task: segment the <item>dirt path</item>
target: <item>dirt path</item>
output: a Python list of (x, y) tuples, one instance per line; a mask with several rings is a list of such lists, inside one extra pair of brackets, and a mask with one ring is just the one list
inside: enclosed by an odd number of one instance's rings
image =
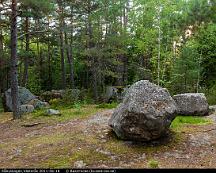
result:
[(208, 117), (214, 121), (209, 125), (188, 125), (180, 132), (173, 132), (170, 138), (166, 138), (149, 143), (135, 143), (128, 141), (122, 141), (117, 139), (107, 124), (113, 110), (108, 110), (97, 114), (85, 119), (75, 119), (65, 123), (61, 123), (53, 125), (45, 124), (41, 124), (31, 127), (23, 127), (23, 122), (6, 121), (0, 124), (0, 168), (31, 168), (35, 167), (50, 168), (84, 167), (89, 168), (147, 168), (149, 160), (154, 160), (158, 162), (160, 168), (216, 168), (216, 115), (212, 115)]

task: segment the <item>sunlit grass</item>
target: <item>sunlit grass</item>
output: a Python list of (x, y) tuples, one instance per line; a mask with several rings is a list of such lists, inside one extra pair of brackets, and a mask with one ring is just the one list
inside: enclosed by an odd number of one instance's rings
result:
[(176, 129), (188, 124), (199, 125), (205, 125), (213, 123), (211, 122), (212, 121), (203, 117), (189, 116), (177, 116), (174, 120), (171, 125), (171, 128)]
[(43, 109), (36, 111), (33, 113), (29, 115), (28, 114), (28, 119), (36, 119), (46, 121), (64, 122), (68, 121), (69, 120), (78, 118), (81, 119), (85, 118), (98, 112), (99, 111), (103, 110), (104, 109), (99, 109), (95, 106), (97, 105), (84, 105), (77, 108), (70, 108), (66, 107), (66, 108), (61, 107), (61, 109), (59, 109), (61, 113), (61, 116), (45, 116), (44, 114), (45, 110)]

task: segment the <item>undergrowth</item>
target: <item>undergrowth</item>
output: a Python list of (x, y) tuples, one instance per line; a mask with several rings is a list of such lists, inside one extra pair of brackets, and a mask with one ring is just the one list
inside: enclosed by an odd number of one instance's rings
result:
[(97, 108), (103, 108), (112, 109), (117, 107), (118, 103), (114, 102), (110, 103), (104, 103), (97, 105)]

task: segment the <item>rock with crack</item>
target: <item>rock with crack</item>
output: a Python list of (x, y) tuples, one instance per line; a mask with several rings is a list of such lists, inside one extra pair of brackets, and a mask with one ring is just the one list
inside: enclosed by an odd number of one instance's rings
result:
[(156, 85), (146, 80), (141, 80), (132, 85), (128, 90), (122, 102), (117, 108), (114, 112), (110, 120), (109, 119), (109, 124), (115, 132), (119, 138), (126, 140), (144, 141), (148, 141), (153, 140), (159, 138), (165, 134), (168, 130), (171, 123), (175, 117), (176, 107), (176, 103), (172, 98), (167, 90)]
[(197, 116), (201, 116), (208, 115), (209, 111), (209, 106), (206, 98), (204, 94), (202, 93), (184, 93), (186, 94), (182, 94), (174, 95), (173, 98), (175, 101), (177, 105), (177, 114), (182, 115)]

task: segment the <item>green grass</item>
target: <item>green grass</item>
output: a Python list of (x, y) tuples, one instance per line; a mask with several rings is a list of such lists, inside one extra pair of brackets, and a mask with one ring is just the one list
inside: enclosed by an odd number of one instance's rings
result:
[(104, 103), (97, 105), (97, 108), (103, 108), (112, 109), (117, 107), (118, 105), (118, 103), (114, 102), (110, 103)]
[(203, 117), (187, 116), (177, 116), (174, 120), (171, 125), (171, 128), (176, 129), (188, 124), (200, 125), (204, 125), (212, 123), (211, 122), (211, 121)]
[(69, 120), (76, 119), (74, 118), (78, 118), (80, 119), (85, 118), (98, 112), (99, 111), (104, 110), (102, 109), (97, 110), (99, 109), (95, 106), (97, 105), (84, 105), (77, 108), (78, 107), (74, 108), (62, 107), (59, 109), (62, 115), (60, 116), (44, 116), (45, 109), (38, 110), (32, 113), (27, 116), (28, 119), (36, 120), (40, 120), (43, 122), (49, 121), (50, 122), (65, 122)]

